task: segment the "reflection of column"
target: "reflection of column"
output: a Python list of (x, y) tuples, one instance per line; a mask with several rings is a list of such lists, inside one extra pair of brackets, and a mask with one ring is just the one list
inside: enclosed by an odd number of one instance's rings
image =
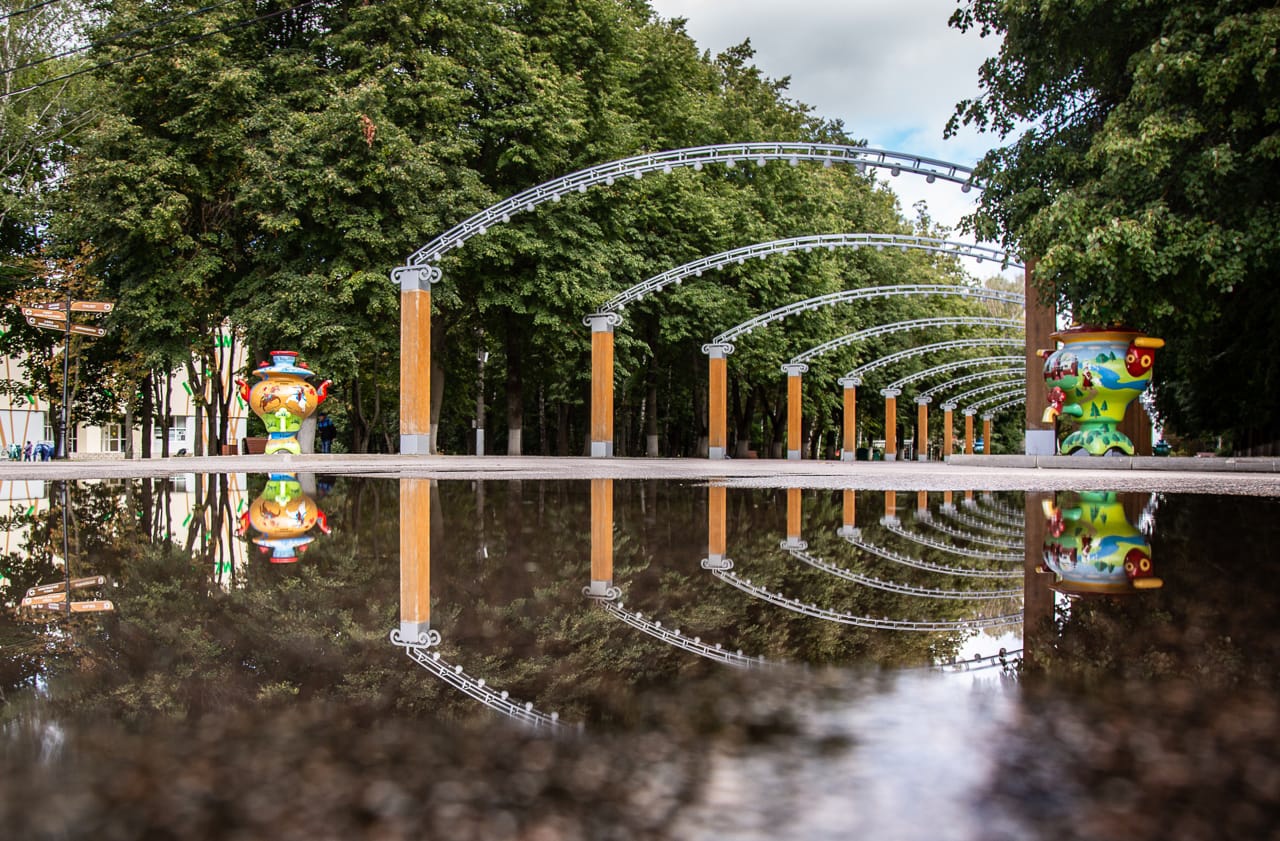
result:
[(974, 454), (974, 420), (973, 420), (976, 410), (964, 409), (965, 425), (965, 446), (964, 453), (970, 455)]
[(927, 491), (922, 490), (917, 492), (917, 504), (916, 511), (918, 517), (926, 517), (928, 513), (928, 498)]
[(856, 434), (856, 387), (861, 384), (861, 378), (857, 377), (850, 378), (841, 378), (839, 382), (843, 388), (843, 435), (841, 460), (846, 461), (855, 460), (857, 443)]
[(1047, 521), (1043, 510), (1044, 502), (1053, 500), (1053, 493), (1027, 492), (1024, 498), (1025, 520), (1024, 545), (1024, 596), (1023, 663), (1026, 668), (1037, 667), (1037, 654), (1053, 641), (1053, 592), (1050, 586), (1054, 579), (1054, 575), (1036, 572), (1042, 564), (1047, 532)]
[(992, 415), (986, 413), (983, 417), (983, 454), (990, 454), (992, 450)]
[(885, 461), (892, 461), (896, 460), (897, 446), (896, 432), (897, 420), (897, 414), (896, 397), (902, 392), (898, 389), (882, 389), (881, 393), (885, 398)]
[(953, 412), (956, 406), (954, 403), (944, 403), (942, 407), (944, 411), (943, 430), (943, 455), (944, 459), (953, 454), (954, 450), (953, 431)]
[(592, 479), (591, 484), (591, 584), (586, 594), (593, 597), (604, 598), (616, 593), (613, 588), (613, 479)]
[(709, 378), (708, 455), (709, 459), (722, 459), (726, 457), (727, 441), (727, 354), (732, 352), (732, 345), (723, 344), (705, 345), (703, 350), (709, 354)]
[(726, 487), (722, 486), (710, 485), (708, 489), (708, 561), (713, 565), (718, 566), (723, 562), (726, 551), (727, 537)]
[(953, 492), (949, 490), (943, 492), (943, 497), (942, 510), (947, 511), (954, 511), (955, 508), (953, 498)]
[(928, 406), (932, 398), (928, 396), (916, 397), (918, 409), (916, 444), (917, 461), (928, 461)]
[(430, 630), (430, 537), (432, 480), (401, 478), (400, 483), (400, 637), (408, 644), (427, 644)]
[(851, 489), (843, 489), (843, 508), (842, 527), (839, 533), (846, 537), (856, 537), (859, 533), (856, 523), (856, 492)]
[(787, 525), (785, 547), (791, 549), (802, 549), (807, 548), (807, 544), (801, 539), (802, 517), (802, 497), (800, 487), (787, 488)]
[(398, 269), (393, 275), (401, 285), (400, 450), (402, 454), (429, 454), (431, 450), (430, 419), (431, 385), (431, 301), (430, 284), (440, 278), (438, 268), (420, 268)]
[(881, 520), (882, 524), (891, 525), (896, 525), (900, 522), (897, 516), (897, 508), (896, 491), (890, 490), (884, 491), (884, 515)]
[(787, 430), (787, 460), (798, 460), (802, 458), (801, 448), (802, 418), (802, 374), (808, 371), (808, 366), (802, 363), (790, 363), (782, 365), (782, 370), (787, 376), (788, 413)]
[(592, 330), (591, 440), (590, 453), (591, 457), (609, 457), (613, 456), (614, 422), (614, 327), (622, 319), (614, 313), (596, 313), (585, 318)]

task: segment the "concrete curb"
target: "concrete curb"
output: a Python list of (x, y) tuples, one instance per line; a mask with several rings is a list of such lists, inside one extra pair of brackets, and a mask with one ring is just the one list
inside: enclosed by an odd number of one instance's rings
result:
[(950, 465), (975, 467), (1080, 470), (1132, 470), (1193, 473), (1222, 472), (1272, 473), (1280, 472), (1280, 459), (1266, 457), (1254, 458), (1202, 458), (1139, 456), (1101, 457), (1004, 455), (975, 455), (952, 455), (945, 460)]

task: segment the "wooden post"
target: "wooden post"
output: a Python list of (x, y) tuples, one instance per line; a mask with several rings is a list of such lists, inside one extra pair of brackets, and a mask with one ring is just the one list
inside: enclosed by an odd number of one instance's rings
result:
[(983, 416), (983, 455), (989, 455), (992, 451), (992, 416), (988, 414)]
[(861, 384), (861, 378), (843, 378), (839, 381), (843, 388), (843, 406), (844, 410), (843, 425), (843, 433), (841, 461), (852, 461), (856, 459), (857, 440), (856, 435), (856, 387)]
[(928, 461), (928, 406), (932, 398), (928, 396), (916, 397), (918, 409), (916, 444), (917, 461)]
[(791, 549), (802, 549), (807, 548), (807, 543), (801, 539), (802, 517), (802, 502), (801, 489), (797, 487), (787, 488), (787, 515), (786, 548)]
[(895, 525), (899, 523), (899, 519), (897, 516), (897, 506), (896, 491), (890, 490), (884, 491), (884, 514), (881, 523)]
[(1053, 493), (1027, 492), (1024, 496), (1025, 523), (1024, 540), (1023, 659), (1024, 667), (1033, 669), (1042, 664), (1042, 656), (1058, 638), (1053, 625), (1054, 607), (1054, 594), (1050, 587), (1054, 576), (1042, 570), (1044, 547), (1048, 529), (1043, 503), (1053, 501)]
[(426, 455), (431, 453), (430, 415), (431, 401), (431, 283), (439, 281), (440, 271), (432, 267), (397, 269), (391, 276), (401, 285), (400, 429), (400, 454)]
[(613, 479), (592, 479), (591, 484), (591, 580), (587, 593), (589, 597), (608, 598), (617, 592), (613, 587), (613, 531), (614, 527), (613, 506)]
[(857, 530), (856, 521), (856, 492), (852, 489), (844, 489), (842, 503), (842, 525), (841, 534), (850, 535), (856, 534)]
[(943, 405), (944, 415), (943, 438), (943, 458), (953, 455), (954, 451), (953, 418), (954, 404), (948, 403)]
[(430, 630), (430, 565), (431, 495), (433, 480), (401, 478), (399, 482), (400, 536), (400, 637), (407, 644), (427, 644)]
[(614, 313), (597, 313), (587, 317), (592, 333), (591, 427), (590, 457), (611, 457), (614, 453), (614, 328), (621, 319)]
[(788, 413), (787, 428), (787, 460), (801, 460), (802, 453), (802, 374), (808, 371), (808, 366), (802, 363), (792, 364), (788, 363), (782, 366), (782, 370), (787, 376)]
[(1027, 455), (1056, 455), (1056, 440), (1053, 422), (1042, 420), (1047, 403), (1047, 390), (1043, 379), (1044, 362), (1038, 354), (1039, 349), (1053, 349), (1057, 343), (1050, 337), (1056, 328), (1056, 313), (1052, 304), (1044, 305), (1033, 283), (1035, 260), (1025, 260), (1024, 281), (1025, 307), (1026, 368), (1025, 438), (1024, 450)]
[(897, 414), (896, 397), (902, 392), (898, 389), (882, 389), (881, 393), (885, 398), (885, 451), (884, 458), (886, 462), (896, 460), (897, 448), (897, 436), (896, 432), (897, 420)]
[(708, 490), (708, 565), (714, 568), (719, 568), (724, 562), (727, 543), (727, 519), (726, 498), (727, 494), (725, 486), (709, 485)]
[(928, 498), (927, 491), (921, 490), (917, 492), (917, 506), (916, 508), (918, 517), (927, 517), (928, 511)]
[(709, 354), (709, 376), (708, 455), (709, 459), (724, 459), (727, 453), (727, 355), (732, 352), (732, 345), (717, 344), (705, 346), (703, 350)]
[(964, 453), (970, 455), (974, 454), (974, 416), (977, 412), (967, 409), (964, 410), (965, 422), (965, 446)]

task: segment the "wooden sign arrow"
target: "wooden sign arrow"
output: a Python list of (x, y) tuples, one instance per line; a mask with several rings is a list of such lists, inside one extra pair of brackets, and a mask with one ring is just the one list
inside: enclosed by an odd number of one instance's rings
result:
[(108, 313), (112, 311), (114, 307), (113, 302), (97, 301), (73, 301), (71, 304), (71, 311), (76, 312)]
[(66, 311), (61, 310), (44, 308), (40, 307), (22, 307), (22, 311), (25, 316), (65, 321), (67, 317)]
[[(85, 601), (73, 601), (70, 606), (71, 613), (109, 612), (114, 610), (114, 604), (109, 600), (89, 600)], [(55, 610), (62, 611), (66, 609), (65, 604), (61, 603), (46, 603), (29, 605), (33, 610)]]
[[(56, 321), (51, 319), (30, 317), (26, 318), (30, 325), (40, 328), (66, 332), (68, 328), (66, 321)], [(106, 329), (82, 325), (72, 324), (68, 330), (72, 333), (96, 337), (101, 337), (105, 335)]]
[[(29, 597), (64, 591), (68, 585), (66, 581), (39, 585), (29, 588), (25, 595)], [(107, 577), (100, 575), (71, 579), (70, 588), (74, 590), (97, 586), (104, 586)]]

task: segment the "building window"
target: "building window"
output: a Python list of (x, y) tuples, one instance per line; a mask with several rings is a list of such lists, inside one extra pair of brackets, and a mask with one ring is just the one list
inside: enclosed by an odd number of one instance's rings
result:
[(108, 453), (123, 453), (125, 450), (125, 437), (124, 428), (122, 423), (109, 423), (102, 428), (102, 451)]
[[(47, 416), (45, 422), (42, 441), (52, 446), (55, 439), (55, 432), (54, 421), (51, 416)], [(66, 452), (69, 454), (77, 451), (77, 428), (73, 425), (69, 425), (67, 433)]]
[[(169, 420), (168, 431), (168, 436), (171, 443), (186, 443), (187, 439), (186, 417), (174, 417)], [(162, 435), (162, 425), (156, 424), (154, 432), (155, 439), (160, 439)]]

